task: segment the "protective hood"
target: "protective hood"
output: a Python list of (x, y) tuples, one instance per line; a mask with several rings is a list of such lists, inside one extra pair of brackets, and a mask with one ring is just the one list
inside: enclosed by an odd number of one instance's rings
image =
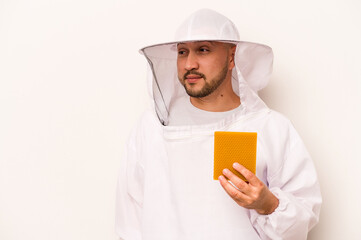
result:
[(241, 103), (247, 112), (254, 112), (266, 107), (262, 100), (258, 96), (257, 92), (266, 86), (269, 80), (272, 71), (273, 55), (271, 48), (262, 44), (240, 41), (239, 34), (234, 24), (226, 17), (214, 11), (207, 9), (203, 9), (194, 13), (185, 20), (180, 26), (176, 32), (174, 42), (163, 43), (142, 48), (140, 52), (147, 58), (150, 68), (148, 80), (151, 94), (154, 101), (154, 105), (156, 113), (160, 121), (164, 125), (168, 125), (169, 113), (173, 103), (178, 99), (187, 95), (177, 76), (177, 44), (181, 42), (200, 41), (216, 41), (232, 43), (236, 45), (235, 62), (236, 65), (232, 73), (232, 84), (234, 92), (240, 97)]

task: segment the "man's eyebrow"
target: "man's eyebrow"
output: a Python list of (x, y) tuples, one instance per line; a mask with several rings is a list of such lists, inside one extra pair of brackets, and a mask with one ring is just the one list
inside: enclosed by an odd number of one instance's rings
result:
[[(208, 43), (214, 46), (216, 41), (205, 41), (202, 40), (198, 41), (192, 41), (190, 42), (197, 43)], [(177, 46), (183, 45), (187, 43), (188, 42), (181, 42), (177, 43)]]
[(215, 41), (197, 41), (200, 43), (204, 44), (205, 43), (209, 43), (209, 44), (214, 46), (215, 45)]

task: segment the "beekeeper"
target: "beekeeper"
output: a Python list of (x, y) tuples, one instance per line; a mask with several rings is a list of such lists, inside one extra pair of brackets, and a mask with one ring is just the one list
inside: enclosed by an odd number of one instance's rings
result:
[[(122, 159), (117, 190), (116, 209), (116, 232), (121, 239), (128, 240), (222, 239), (231, 240), (248, 239), (306, 239), (309, 231), (317, 223), (322, 199), (314, 165), (302, 141), (289, 120), (280, 114), (268, 108), (256, 93), (268, 83), (272, 68), (273, 55), (271, 49), (264, 45), (240, 41), (239, 34), (233, 23), (222, 15), (211, 10), (203, 9), (192, 14), (177, 30), (174, 42), (154, 45), (143, 48), (141, 52), (149, 63), (149, 78), (153, 107), (142, 116), (129, 138), (126, 149), (126, 156)], [(218, 181), (213, 178), (214, 131), (257, 132), (257, 156), (256, 175), (236, 162), (232, 167), (247, 179), (248, 183), (240, 179), (228, 169), (224, 170)]]

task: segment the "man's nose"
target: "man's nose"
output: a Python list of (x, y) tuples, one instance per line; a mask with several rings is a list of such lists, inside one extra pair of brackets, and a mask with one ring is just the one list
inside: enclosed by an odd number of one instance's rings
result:
[(185, 69), (189, 71), (190, 70), (194, 69), (198, 69), (198, 67), (199, 67), (197, 58), (193, 52), (189, 52), (189, 54), (188, 54), (185, 66)]

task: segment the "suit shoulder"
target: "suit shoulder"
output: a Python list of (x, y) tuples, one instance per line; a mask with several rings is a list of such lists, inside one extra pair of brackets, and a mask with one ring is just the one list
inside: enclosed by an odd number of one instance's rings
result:
[(275, 123), (285, 125), (292, 125), (291, 121), (284, 115), (281, 113), (274, 110), (270, 110), (268, 116), (268, 120)]

